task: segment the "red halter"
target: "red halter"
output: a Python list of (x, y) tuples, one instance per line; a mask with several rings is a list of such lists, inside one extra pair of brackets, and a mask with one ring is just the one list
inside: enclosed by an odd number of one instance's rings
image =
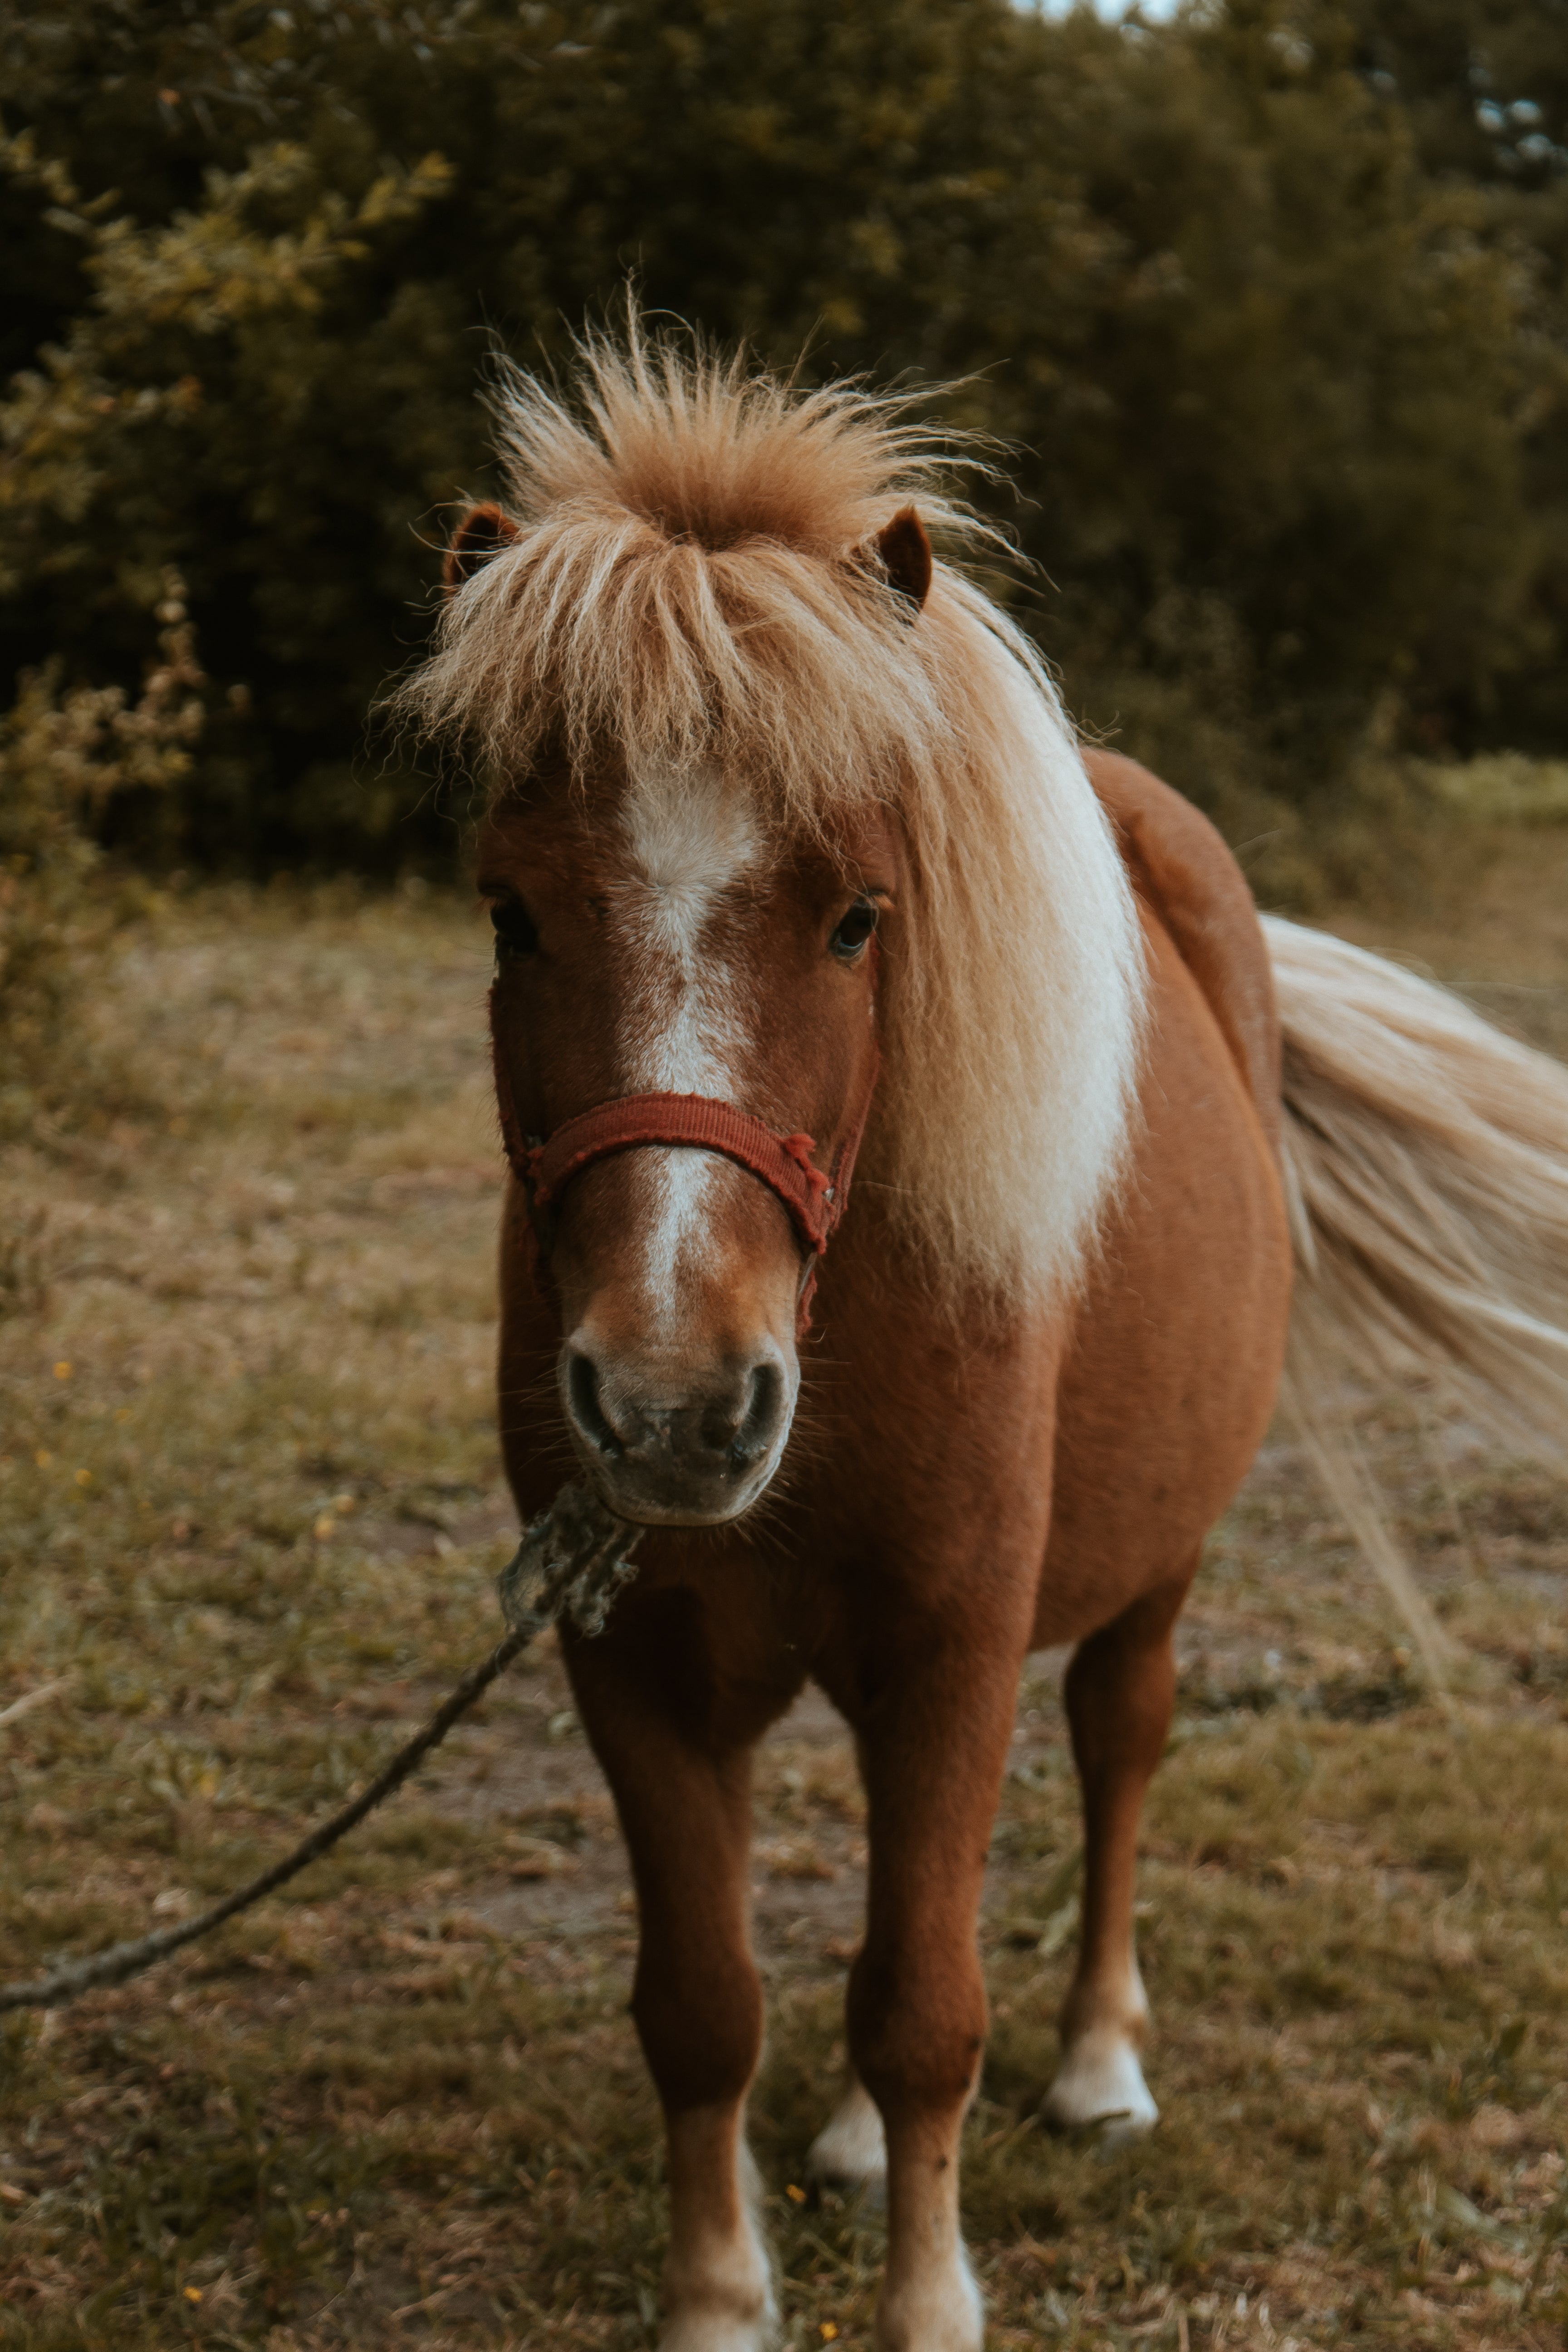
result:
[(860, 1103), (829, 1174), (814, 1164), (815, 1139), (805, 1133), (780, 1134), (757, 1117), (718, 1099), (678, 1093), (646, 1093), (607, 1101), (564, 1122), (546, 1139), (525, 1138), (518, 1124), (497, 1021), (497, 993), (491, 987), (490, 1018), (495, 1083), (506, 1157), (526, 1192), (542, 1258), (549, 1250), (546, 1213), (573, 1179), (597, 1160), (626, 1150), (649, 1146), (700, 1148), (728, 1158), (770, 1187), (789, 1213), (805, 1254), (799, 1303), (799, 1329), (807, 1328), (817, 1265), (847, 1205), (850, 1181), (879, 1072), (875, 1055)]

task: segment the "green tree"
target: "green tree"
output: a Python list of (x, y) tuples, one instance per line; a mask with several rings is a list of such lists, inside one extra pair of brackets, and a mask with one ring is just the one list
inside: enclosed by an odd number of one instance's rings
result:
[(1448, 737), (1469, 745), (1498, 743), (1552, 753), (1568, 740), (1568, 24), (1565, 0), (1345, 0), (1358, 61), (1371, 83), (1405, 111), (1424, 169), (1439, 185), (1470, 189), (1479, 200), (1478, 234), (1512, 272), (1521, 295), (1516, 332), (1529, 355), (1527, 393), (1513, 413), (1521, 446), (1531, 587), (1510, 662), (1451, 709)]
[(449, 504), (486, 484), (483, 421), (473, 396), (490, 339), (548, 362), (636, 272), (648, 305), (814, 369), (962, 379), (948, 413), (1008, 438), (1018, 492), (1000, 508), (1044, 575), (1012, 586), (1084, 718), (1152, 757), (1240, 833), (1340, 789), (1370, 743), (1468, 743), (1512, 672), (1554, 647), (1549, 541), (1561, 499), (1533, 452), (1559, 394), (1562, 348), (1520, 233), (1500, 227), (1493, 182), (1428, 153), (1450, 68), (1379, 63), (1378, 27), (1346, 6), (1232, 0), (1154, 28), (1043, 18), (991, 0), (447, 0), (226, 5), (191, 16), (177, 0), (55, 0), (14, 11), (5, 32), (14, 383), (0, 423), (0, 661), (15, 670), (58, 654), (73, 680), (131, 680), (143, 657), (147, 583), (171, 562), (185, 575), (219, 699), (187, 788), (144, 804), (142, 829), (177, 824), (184, 854), (241, 859), (389, 857), (443, 836), (415, 781), (362, 755), (364, 710), (382, 677), (420, 643)]

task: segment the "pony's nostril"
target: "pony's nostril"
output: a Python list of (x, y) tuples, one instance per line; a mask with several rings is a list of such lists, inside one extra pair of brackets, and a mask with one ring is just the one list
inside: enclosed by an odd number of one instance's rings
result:
[(564, 1347), (559, 1374), (563, 1404), (574, 1439), (599, 1475), (635, 1503), (640, 1497), (663, 1508), (693, 1496), (738, 1495), (764, 1472), (789, 1423), (789, 1385), (783, 1365), (770, 1360), (709, 1367), (710, 1391), (692, 1394), (686, 1377), (669, 1378), (669, 1367), (626, 1361), (612, 1350), (603, 1359), (574, 1339)]
[(737, 1462), (747, 1463), (768, 1452), (777, 1429), (784, 1386), (779, 1368), (770, 1361), (758, 1364), (752, 1375), (744, 1417), (730, 1448)]
[(611, 1458), (619, 1458), (625, 1451), (621, 1441), (605, 1415), (599, 1402), (597, 1373), (592, 1359), (575, 1349), (569, 1355), (566, 1386), (570, 1409), (581, 1431), (595, 1447)]

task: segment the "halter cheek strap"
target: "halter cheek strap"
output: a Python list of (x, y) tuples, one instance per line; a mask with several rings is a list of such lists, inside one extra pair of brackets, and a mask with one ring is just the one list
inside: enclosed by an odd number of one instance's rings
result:
[(789, 1214), (805, 1255), (798, 1312), (800, 1332), (807, 1328), (818, 1262), (847, 1208), (851, 1175), (878, 1076), (875, 1058), (855, 1118), (828, 1174), (814, 1164), (815, 1139), (805, 1132), (782, 1135), (761, 1119), (721, 1100), (689, 1094), (646, 1093), (607, 1101), (564, 1122), (544, 1139), (523, 1136), (518, 1122), (499, 1027), (497, 991), (491, 987), (490, 1019), (496, 1091), (507, 1158), (526, 1193), (541, 1259), (547, 1257), (551, 1235), (549, 1213), (569, 1182), (595, 1160), (624, 1150), (652, 1146), (706, 1150), (731, 1160), (772, 1189)]

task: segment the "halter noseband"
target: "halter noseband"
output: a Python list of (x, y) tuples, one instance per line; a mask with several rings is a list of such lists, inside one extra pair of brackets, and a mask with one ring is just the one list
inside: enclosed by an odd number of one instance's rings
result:
[(879, 1073), (875, 1054), (863, 1094), (829, 1174), (814, 1164), (815, 1139), (805, 1133), (780, 1134), (760, 1118), (720, 1099), (661, 1091), (610, 1099), (562, 1123), (545, 1139), (524, 1136), (518, 1123), (499, 1027), (496, 990), (491, 987), (490, 1021), (496, 1091), (507, 1158), (527, 1197), (540, 1259), (547, 1259), (552, 1237), (551, 1209), (570, 1181), (598, 1160), (629, 1149), (654, 1146), (702, 1149), (729, 1159), (769, 1187), (787, 1210), (805, 1255), (798, 1303), (799, 1332), (807, 1328), (818, 1263), (847, 1205), (850, 1180)]

